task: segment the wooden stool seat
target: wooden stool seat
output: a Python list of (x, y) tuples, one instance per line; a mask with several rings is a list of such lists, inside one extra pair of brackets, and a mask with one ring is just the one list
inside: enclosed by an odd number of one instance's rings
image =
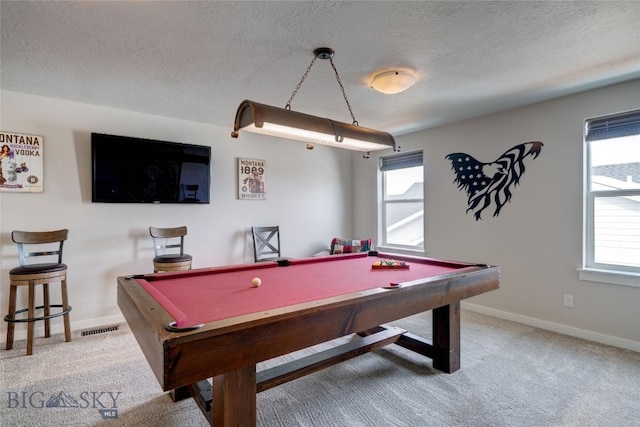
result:
[(36, 279), (38, 277), (30, 277), (33, 276), (44, 275), (48, 277), (47, 275), (64, 272), (66, 275), (67, 265), (62, 263), (43, 263), (39, 264), (35, 264), (15, 267), (9, 271), (10, 276), (14, 275), (16, 280), (19, 280), (18, 275), (24, 280)]
[(174, 255), (163, 255), (157, 256), (153, 258), (154, 272), (160, 272), (179, 271), (190, 270), (192, 263), (192, 256), (187, 254), (176, 254)]
[[(6, 350), (13, 348), (15, 323), (28, 323), (27, 336), (27, 355), (32, 355), (35, 327), (35, 321), (44, 321), (45, 337), (50, 337), (50, 319), (64, 315), (65, 342), (71, 341), (71, 334), (69, 314), (72, 308), (68, 303), (66, 280), (67, 280), (67, 265), (61, 262), (62, 256), (62, 243), (67, 237), (68, 229), (51, 232), (32, 232), (14, 231), (11, 238), (18, 244), (20, 261), (21, 265), (10, 270), (10, 285), (9, 308), (8, 313), (3, 319), (8, 322), (7, 331)], [(49, 283), (61, 282), (62, 304), (50, 304)], [(17, 289), (22, 286), (28, 286), (28, 308), (16, 309)], [(27, 252), (23, 245), (30, 244), (42, 245), (48, 243), (55, 243), (59, 245), (58, 250), (50, 251)], [(26, 264), (25, 258), (34, 256), (57, 256), (58, 262), (30, 264)], [(38, 284), (43, 286), (43, 305), (35, 306), (35, 288)], [(18, 318), (17, 315), (27, 312), (27, 318)], [(58, 308), (62, 310), (51, 314), (51, 308)], [(43, 310), (43, 315), (36, 316), (37, 310)]]

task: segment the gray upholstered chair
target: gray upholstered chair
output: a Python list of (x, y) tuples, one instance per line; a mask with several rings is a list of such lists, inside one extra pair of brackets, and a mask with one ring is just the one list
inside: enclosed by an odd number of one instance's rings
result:
[(277, 261), (287, 259), (281, 257), (280, 241), (279, 226), (262, 226), (258, 227), (252, 227), (254, 258), (255, 262), (268, 261)]

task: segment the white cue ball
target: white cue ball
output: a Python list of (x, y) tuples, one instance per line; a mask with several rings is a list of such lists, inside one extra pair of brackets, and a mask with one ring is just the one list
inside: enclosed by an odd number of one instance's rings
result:
[(251, 283), (253, 287), (259, 287), (261, 284), (261, 279), (257, 277), (256, 277), (252, 279)]

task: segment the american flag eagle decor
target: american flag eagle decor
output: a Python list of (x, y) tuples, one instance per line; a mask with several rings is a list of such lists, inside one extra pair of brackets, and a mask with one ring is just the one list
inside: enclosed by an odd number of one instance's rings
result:
[(467, 212), (472, 211), (476, 220), (481, 219), (482, 212), (494, 202), (495, 206), (493, 216), (497, 216), (503, 207), (512, 197), (512, 187), (516, 186), (525, 171), (524, 159), (530, 155), (534, 160), (538, 156), (544, 143), (537, 141), (532, 141), (515, 146), (507, 151), (495, 161), (488, 163), (481, 162), (466, 153), (451, 153), (445, 157), (451, 161), (452, 168), (456, 175), (454, 181), (460, 189), (464, 189), (468, 196), (468, 207)]

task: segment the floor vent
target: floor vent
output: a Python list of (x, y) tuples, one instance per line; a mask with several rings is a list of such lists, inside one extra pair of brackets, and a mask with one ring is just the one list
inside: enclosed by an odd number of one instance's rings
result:
[(112, 331), (116, 331), (119, 329), (119, 325), (111, 325), (113, 326), (100, 327), (98, 328), (81, 331), (81, 336), (87, 336), (99, 334)]

